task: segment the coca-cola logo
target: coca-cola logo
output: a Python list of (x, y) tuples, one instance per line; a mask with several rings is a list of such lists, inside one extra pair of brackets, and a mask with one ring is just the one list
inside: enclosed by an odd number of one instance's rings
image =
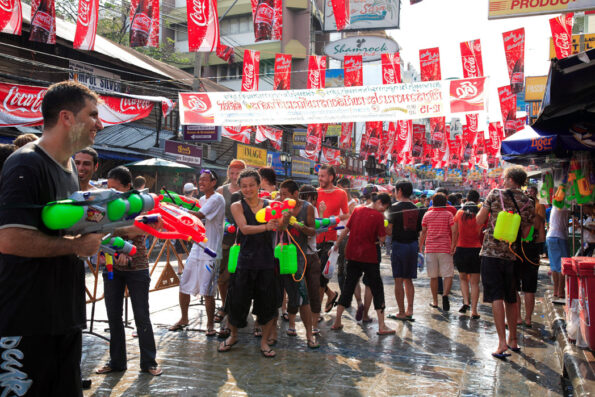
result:
[(455, 94), (458, 99), (468, 99), (477, 96), (478, 92), (477, 88), (475, 86), (472, 82), (467, 81), (463, 81), (455, 90)]
[(8, 92), (3, 102), (4, 110), (10, 113), (18, 112), (33, 113), (41, 113), (41, 106), (43, 98), (47, 90), (41, 90), (36, 93), (28, 93), (20, 92), (18, 86), (12, 86)]
[(144, 110), (152, 106), (151, 102), (146, 100), (142, 100), (133, 98), (120, 98), (120, 112), (139, 111)]
[(83, 26), (88, 27), (89, 23), (90, 23), (91, 13), (91, 1), (87, 0), (80, 0), (79, 7), (80, 9), (78, 15), (78, 23)]
[(2, 10), (8, 13), (12, 13), (13, 9), (13, 2), (10, 0), (0, 0), (0, 10)]
[(469, 76), (476, 77), (477, 75), (477, 67), (475, 57), (471, 56), (469, 57), (465, 57), (463, 60), (463, 66), (466, 72), (467, 72)]
[(254, 73), (254, 65), (251, 63), (245, 63), (244, 65), (243, 72), (243, 76), (242, 89), (245, 91), (252, 91), (254, 88), (254, 82), (255, 78)]
[(477, 130), (478, 124), (477, 115), (475, 114), (471, 115), (467, 115), (467, 121), (469, 130), (476, 132)]
[(395, 76), (396, 73), (393, 67), (388, 67), (384, 69), (383, 76), (386, 83), (387, 84), (392, 84), (396, 83)]
[(150, 29), (152, 20), (151, 19), (148, 15), (144, 13), (140, 13), (135, 17), (134, 22), (132, 25), (131, 30), (135, 30), (144, 32), (148, 33)]
[(263, 2), (258, 5), (254, 21), (256, 24), (261, 23), (268, 24), (266, 25), (271, 25), (274, 17), (274, 9), (265, 2)]
[(200, 97), (195, 95), (191, 95), (188, 100), (188, 107), (189, 107), (191, 111), (204, 112), (205, 112), (210, 109), (210, 104), (205, 101), (203, 101)]
[(409, 133), (408, 122), (406, 121), (398, 121), (398, 125), (399, 127), (398, 132), (399, 130), (398, 138), (401, 140), (407, 140), (408, 138), (408, 131)]
[(570, 50), (570, 38), (568, 34), (566, 33), (556, 33), (554, 36), (554, 40), (557, 47), (563, 50), (568, 51)]
[(208, 11), (207, 0), (192, 0), (192, 11), (194, 12), (189, 13), (189, 17), (193, 22), (196, 26), (204, 27), (208, 25)]
[(35, 16), (35, 19), (32, 24), (33, 26), (41, 28), (49, 32), (50, 32), (53, 24), (53, 19), (51, 15), (47, 13), (42, 11), (38, 11)]
[(320, 85), (320, 71), (316, 69), (315, 70), (311, 70), (309, 74), (309, 80), (312, 88), (321, 88)]

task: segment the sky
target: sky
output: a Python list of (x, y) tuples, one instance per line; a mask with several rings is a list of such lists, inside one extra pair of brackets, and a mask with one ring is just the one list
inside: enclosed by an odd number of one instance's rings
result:
[(424, 0), (420, 3), (411, 6), (409, 0), (401, 0), (400, 29), (386, 32), (401, 46), (400, 55), (406, 65), (410, 61), (419, 73), (419, 49), (440, 47), (442, 78), (463, 77), (460, 49), (460, 42), (481, 39), (484, 74), (489, 77), (489, 107), (488, 116), (491, 121), (501, 120), (497, 88), (509, 84), (509, 80), (504, 51), (502, 33), (508, 31), (525, 27), (525, 76), (534, 76), (547, 75), (549, 70), (549, 39), (551, 35), (549, 19), (560, 14), (493, 20), (488, 20), (488, 0)]

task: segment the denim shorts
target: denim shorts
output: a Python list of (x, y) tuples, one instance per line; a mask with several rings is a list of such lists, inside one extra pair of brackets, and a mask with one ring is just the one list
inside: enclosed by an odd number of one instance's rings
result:
[(547, 238), (547, 243), (548, 255), (550, 263), (550, 267), (552, 271), (560, 273), (561, 271), (561, 258), (565, 257), (569, 257), (567, 239), (552, 237)]

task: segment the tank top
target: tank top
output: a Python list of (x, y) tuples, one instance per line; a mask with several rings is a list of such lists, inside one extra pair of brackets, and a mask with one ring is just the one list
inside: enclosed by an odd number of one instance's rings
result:
[[(222, 186), (222, 194), (225, 200), (225, 218), (230, 222), (235, 224), (231, 211), (231, 198), (232, 194), (229, 189), (229, 184), (227, 184)], [(222, 243), (225, 247), (223, 248), (228, 248), (234, 244), (235, 234), (231, 233), (226, 233), (228, 234), (224, 234)]]
[[(275, 268), (273, 245), (273, 232), (265, 232), (248, 235), (243, 235), (240, 230), (237, 233), (237, 240), (240, 246), (240, 251), (237, 265), (239, 269), (262, 270), (271, 269)], [(241, 203), (246, 221), (247, 225), (254, 226), (263, 225), (256, 220), (255, 215), (244, 199), (242, 199)], [(268, 200), (264, 200), (264, 207), (268, 206)]]

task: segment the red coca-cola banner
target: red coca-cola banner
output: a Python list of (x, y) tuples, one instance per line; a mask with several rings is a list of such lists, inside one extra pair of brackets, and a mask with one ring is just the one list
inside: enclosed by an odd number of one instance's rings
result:
[(426, 140), (423, 143), (423, 147), (422, 162), (425, 163), (429, 163), (432, 161), (433, 155), (433, 148), (431, 144), (431, 143)]
[(462, 135), (458, 135), (448, 139), (448, 143), (449, 155), (448, 159), (449, 161), (449, 166), (456, 168), (460, 167), (462, 162), (462, 148), (463, 150), (462, 141)]
[(394, 156), (399, 164), (409, 164), (412, 160), (411, 152), (412, 148), (413, 134), (413, 127), (412, 120), (408, 120), (404, 121), (401, 120), (396, 123), (396, 137), (392, 152)]
[(253, 127), (249, 126), (223, 126), (222, 129), (222, 136), (245, 144), (250, 144), (250, 138)]
[(160, 44), (159, 42), (160, 20), (160, 9), (159, 0), (152, 0), (153, 7), (152, 12), (151, 24), (151, 28), (148, 41), (147, 46), (151, 47), (158, 48)]
[(55, 4), (54, 0), (32, 0), (31, 5), (31, 31), (29, 40), (49, 44), (55, 44), (56, 40)]
[(502, 125), (498, 122), (489, 123), (489, 144), (486, 145), (486, 151), (489, 157), (494, 157), (499, 156), (502, 137)]
[(573, 13), (568, 13), (549, 20), (552, 34), (552, 38), (557, 58), (562, 59), (567, 57), (572, 54), (572, 35)]
[[(444, 140), (439, 147), (433, 147), (432, 167), (437, 168), (441, 168), (445, 165), (445, 161), (446, 153), (448, 148), (446, 140)], [(449, 129), (449, 125), (446, 125), (445, 129)]]
[(252, 11), (254, 26), (255, 40), (256, 42), (266, 40), (281, 40), (282, 36), (282, 17), (283, 13), (282, 6), (282, 0), (251, 0)]
[(498, 92), (501, 111), (502, 115), (502, 119), (504, 124), (504, 132), (505, 138), (515, 133), (519, 129), (524, 126), (517, 124), (516, 109), (517, 104), (516, 101), (516, 95), (512, 93), (511, 87), (509, 86), (498, 87)]
[(424, 147), (426, 131), (426, 126), (423, 124), (412, 124), (413, 132), (412, 155), (414, 163), (421, 163), (424, 153)]
[(468, 78), (479, 77), (484, 75), (483, 68), (481, 53), (481, 44), (479, 39), (470, 41), (462, 42), (461, 41), (460, 45), (463, 69), (463, 74), (464, 78)]
[(73, 46), (76, 49), (90, 51), (94, 50), (98, 18), (99, 0), (79, 0), (77, 23)]
[[(36, 126), (44, 124), (41, 110), (41, 104), (48, 87), (40, 87), (0, 83), (0, 127), (23, 126)], [(98, 104), (99, 118), (104, 126), (112, 125), (135, 121), (149, 116), (156, 101), (163, 101), (167, 98), (157, 97), (108, 96), (100, 95), (102, 101)], [(171, 106), (165, 110), (169, 113)], [(172, 102), (168, 100), (172, 106)]]
[(151, 29), (154, 7), (153, 0), (131, 0), (130, 19), (131, 22), (130, 27), (130, 47), (143, 47), (148, 45)]
[(439, 148), (443, 146), (445, 142), (446, 138), (446, 134), (445, 129), (446, 125), (445, 121), (445, 117), (435, 117), (430, 119), (430, 135), (431, 143), (433, 148)]
[(466, 125), (470, 132), (474, 133), (476, 134), (478, 130), (478, 114), (467, 114), (466, 117)]
[(328, 148), (324, 147), (321, 154), (320, 163), (334, 165), (341, 165), (341, 154), (340, 150)]
[(453, 81), (450, 85), (450, 110), (452, 113), (459, 112), (467, 112), (482, 111), (484, 110), (485, 94), (485, 87), (486, 77), (481, 77), (479, 78), (473, 78), (465, 80), (459, 80)]
[(276, 150), (281, 150), (281, 146), (283, 133), (283, 130), (281, 129), (268, 126), (256, 126), (255, 143), (260, 143), (268, 139)]
[(513, 93), (517, 93), (522, 91), (524, 86), (524, 66), (525, 44), (525, 31), (523, 27), (515, 30), (503, 33), (503, 37), (505, 53), (509, 76)]
[(22, 21), (22, 13), (21, 4), (20, 0), (0, 0), (0, 32), (5, 33), (16, 35), (21, 35)]
[(336, 22), (337, 30), (343, 30), (346, 26), (350, 24), (350, 0), (331, 0), (334, 17)]
[(379, 138), (379, 144), (376, 151), (376, 155), (377, 163), (382, 164), (386, 164), (388, 159), (388, 155), (391, 147), (392, 146), (388, 139), (390, 132), (384, 129), (384, 122), (383, 127), (380, 131)]
[(346, 87), (359, 86), (363, 86), (362, 55), (355, 55), (353, 56), (344, 56), (344, 86)]
[(420, 59), (421, 81), (432, 81), (441, 80), (441, 73), (440, 62), (439, 47), (434, 47), (436, 48), (423, 49), (419, 51)]
[(462, 145), (462, 162), (469, 162), (471, 167), (475, 160), (475, 147), (476, 143), (475, 143), (477, 135), (477, 131), (473, 129), (467, 125), (463, 126)]
[(276, 90), (286, 90), (290, 89), (291, 76), (291, 72), (292, 56), (289, 54), (276, 54), (275, 58), (274, 71), (274, 83), (273, 88)]
[(233, 47), (230, 47), (221, 43), (220, 42), (216, 49), (216, 53), (219, 58), (229, 63), (229, 64), (233, 64), (235, 61), (235, 55)]
[(309, 159), (314, 161), (318, 161), (322, 145), (322, 141), (326, 132), (328, 125), (326, 124), (309, 124), (307, 129), (306, 144), (304, 149), (299, 152), (301, 156)]
[(383, 84), (391, 84), (402, 83), (401, 75), (400, 62), (400, 55), (397, 51), (397, 53), (381, 53), (382, 71), (382, 78)]
[(215, 0), (186, 0), (187, 8), (188, 36), (189, 52), (214, 52), (219, 43), (219, 27), (217, 5)]
[(362, 137), (360, 145), (360, 157), (367, 161), (370, 154), (377, 153), (377, 149), (379, 145), (380, 141), (380, 137), (382, 132), (383, 124), (381, 121), (376, 121), (372, 122), (365, 122), (365, 131)]
[(342, 149), (351, 149), (352, 147), (352, 140), (355, 123), (351, 122), (352, 123), (342, 123), (341, 128), (341, 134), (339, 142), (339, 147)]
[(325, 88), (326, 59), (326, 56), (322, 56), (310, 55), (308, 63), (308, 74), (307, 89), (321, 89)]
[(259, 68), (260, 52), (255, 50), (250, 50), (246, 49), (244, 52), (243, 66), (242, 81), (241, 91), (258, 91), (259, 83)]

